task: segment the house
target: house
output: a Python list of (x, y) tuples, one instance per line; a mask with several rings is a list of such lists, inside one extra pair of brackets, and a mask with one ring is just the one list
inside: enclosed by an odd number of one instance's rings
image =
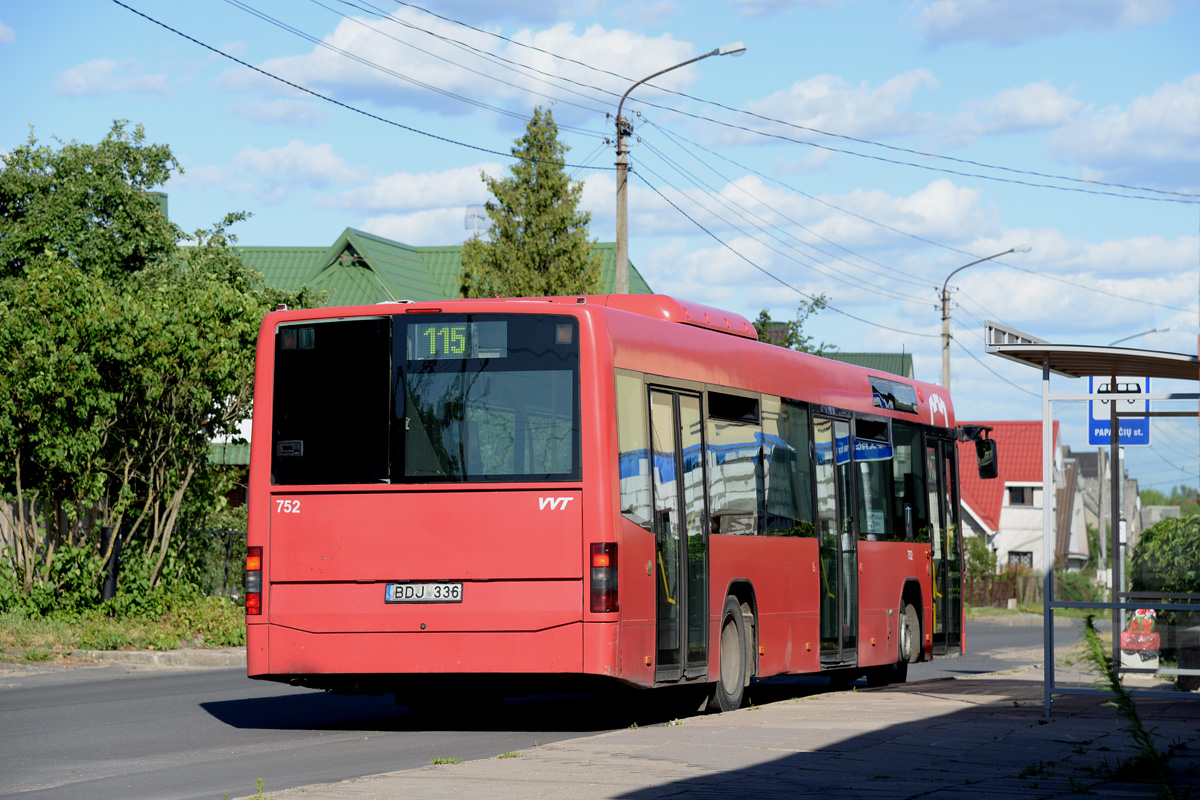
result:
[(881, 353), (859, 352), (837, 352), (823, 353), (824, 357), (864, 367), (881, 372), (886, 372), (910, 379), (915, 379), (913, 367), (913, 357), (911, 353)]
[[(1077, 462), (1079, 471), (1079, 496), (1086, 527), (1103, 532), (1103, 536), (1095, 537), (1100, 549), (1092, 558), (1093, 564), (1103, 571), (1109, 566), (1108, 552), (1111, 548), (1112, 484), (1112, 464), (1107, 446), (1101, 446), (1094, 450), (1082, 451), (1073, 450), (1069, 447), (1064, 449), (1064, 460)], [(1121, 518), (1126, 522), (1126, 534), (1128, 546), (1133, 547), (1143, 530), (1160, 517), (1150, 514), (1143, 514), (1140, 509), (1138, 480), (1129, 477), (1122, 460), (1121, 493)]]
[[(982, 480), (973, 468), (975, 457), (973, 442), (959, 443), (960, 494), (964, 535), (983, 536), (996, 554), (1001, 570), (1023, 567), (1037, 571), (1044, 568), (1043, 521), (1044, 503), (1042, 465), (1042, 423), (1038, 421), (959, 422), (993, 428), (988, 436), (997, 442), (997, 479)], [(1080, 466), (1076, 460), (1066, 460), (1059, 444), (1059, 425), (1054, 421), (1052, 459), (1054, 497), (1049, 499), (1055, 511), (1055, 558), (1068, 569), (1082, 567), (1090, 558), (1083, 495), (1080, 491)]]
[[(352, 305), (404, 300), (423, 301), (460, 298), (461, 245), (415, 247), (352, 228), (346, 228), (334, 243), (328, 246), (263, 246), (239, 248), (245, 263), (261, 272), (267, 285), (284, 290), (297, 290), (306, 285), (314, 291), (329, 290), (328, 305)], [(602, 292), (611, 292), (615, 281), (615, 243), (596, 243), (596, 249), (602, 256)], [(630, 292), (636, 294), (652, 293), (650, 287), (634, 267), (630, 265)]]

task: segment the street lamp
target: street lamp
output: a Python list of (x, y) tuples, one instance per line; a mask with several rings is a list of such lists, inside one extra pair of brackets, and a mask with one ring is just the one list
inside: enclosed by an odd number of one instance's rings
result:
[(941, 291), (942, 315), (942, 386), (948, 393), (950, 389), (950, 372), (949, 351), (950, 343), (949, 320), (949, 303), (948, 282), (953, 275), (968, 267), (1013, 253), (1028, 253), (1033, 247), (1028, 244), (1022, 244), (1002, 252), (970, 262), (954, 270), (948, 275)]
[(1110, 347), (1118, 343), (1143, 336), (1159, 332), (1165, 332), (1170, 330), (1170, 326), (1165, 326), (1161, 328), (1156, 328), (1121, 338), (1109, 344)]
[(632, 91), (640, 85), (663, 74), (711, 56), (724, 55), (740, 56), (747, 50), (742, 42), (736, 42), (715, 49), (702, 55), (677, 64), (655, 73), (635, 83), (622, 97), (618, 106), (616, 121), (617, 178), (616, 207), (617, 222), (616, 237), (615, 294), (629, 293), (628, 247), (627, 236), (627, 193), (628, 157), (627, 137), (633, 132), (633, 127), (627, 119), (622, 116), (623, 103)]

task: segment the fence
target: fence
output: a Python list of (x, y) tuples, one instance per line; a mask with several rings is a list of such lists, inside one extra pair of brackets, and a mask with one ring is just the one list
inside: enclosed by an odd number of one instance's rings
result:
[[(246, 530), (216, 529), (198, 529), (198, 533), (214, 536), (224, 537), (224, 561), (222, 571), (222, 577), (219, 588), (215, 588), (215, 593), (227, 595), (236, 594), (242, 585), (245, 549)], [(235, 544), (239, 545), (235, 551)], [(215, 579), (211, 582), (216, 583)]]
[[(1043, 580), (1040, 575), (1030, 572), (1020, 572), (997, 575), (967, 575), (964, 584), (964, 597), (967, 605), (978, 607), (1006, 607), (1011, 599), (1015, 599), (1018, 606), (1036, 606), (1042, 604)], [(1092, 602), (1104, 600), (1107, 594), (1105, 590), (1080, 573), (1067, 573), (1055, 572), (1055, 597), (1066, 600)]]

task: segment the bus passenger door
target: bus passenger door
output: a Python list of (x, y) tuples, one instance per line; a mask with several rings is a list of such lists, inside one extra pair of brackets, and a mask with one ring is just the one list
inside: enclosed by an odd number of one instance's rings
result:
[(821, 662), (824, 667), (855, 664), (857, 636), (857, 537), (852, 518), (853, 498), (850, 431), (848, 421), (814, 416), (815, 473), (816, 477), (820, 573), (820, 620)]
[(655, 389), (650, 392), (654, 520), (657, 559), (657, 651), (655, 677), (657, 681), (673, 681), (697, 675), (707, 675), (707, 578), (708, 572), (702, 420), (699, 395)]
[(933, 609), (932, 642), (934, 655), (960, 652), (962, 639), (962, 551), (956, 465), (957, 447), (953, 441), (929, 439), (927, 447), (931, 521), (938, 520), (934, 525), (931, 538)]

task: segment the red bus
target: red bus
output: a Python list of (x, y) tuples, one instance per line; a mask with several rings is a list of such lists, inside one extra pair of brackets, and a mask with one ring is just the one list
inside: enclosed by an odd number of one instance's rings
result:
[(786, 674), (866, 675), (872, 685), (904, 680), (908, 663), (963, 651), (962, 570), (954, 411), (943, 388), (758, 342), (752, 325), (740, 316), (663, 296), (615, 295), (562, 298), (463, 300), (279, 311), (265, 317), (259, 336), (250, 476), (247, 599), (248, 676), (347, 693), (395, 693), (398, 704), (455, 696), (471, 688), (508, 696), (599, 681), (645, 687), (705, 685), (717, 710), (737, 708), (751, 680)]

